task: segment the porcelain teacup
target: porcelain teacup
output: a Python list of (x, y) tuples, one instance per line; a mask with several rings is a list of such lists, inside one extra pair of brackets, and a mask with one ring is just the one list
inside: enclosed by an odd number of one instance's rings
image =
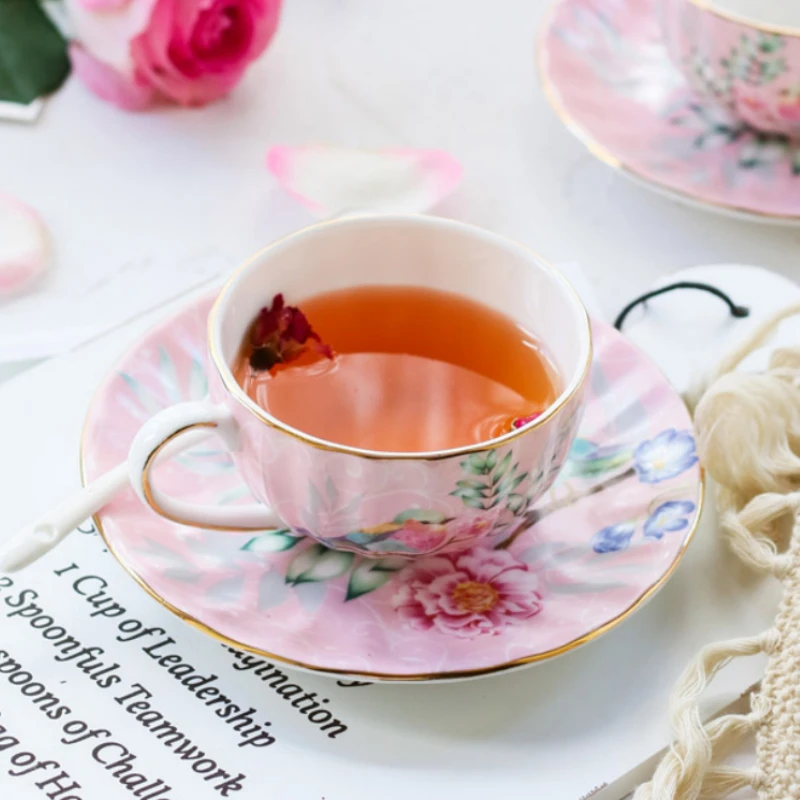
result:
[[(379, 215), (343, 218), (304, 229), (270, 245), (238, 269), (223, 288), (208, 318), (209, 398), (168, 408), (148, 421), (134, 439), (129, 458), (130, 480), (141, 499), (160, 515), (182, 524), (222, 530), (286, 529), (295, 535), (310, 536), (327, 547), (370, 556), (414, 556), (469, 547), (482, 538), (496, 536), (519, 524), (533, 503), (552, 485), (570, 449), (584, 406), (584, 387), (591, 361), (591, 333), (587, 313), (574, 290), (559, 272), (524, 247), (473, 226), (438, 218), (409, 215)], [(544, 344), (560, 379), (556, 400), (532, 422), (491, 440), (449, 450), (416, 453), (372, 451), (321, 440), (285, 424), (255, 403), (236, 381), (231, 368), (249, 324), (261, 307), (280, 291), (294, 304), (313, 294), (367, 284), (414, 285), (457, 292), (501, 311), (519, 322)], [(222, 438), (258, 506), (197, 506), (173, 497), (158, 486), (153, 467), (163, 447), (182, 434), (196, 428), (208, 428)]]

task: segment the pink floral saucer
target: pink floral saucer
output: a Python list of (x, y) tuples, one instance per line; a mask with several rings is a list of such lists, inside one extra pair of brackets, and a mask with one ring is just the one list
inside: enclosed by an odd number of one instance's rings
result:
[[(688, 411), (664, 377), (633, 345), (606, 324), (594, 323), (595, 354), (586, 413), (568, 462), (554, 487), (516, 529), (469, 551), (435, 555), (408, 563), (395, 556), (364, 560), (348, 552), (331, 551), (287, 529), (254, 535), (189, 529), (160, 518), (127, 490), (95, 517), (110, 550), (145, 589), (174, 613), (223, 641), (288, 664), (329, 673), (397, 681), (449, 679), (497, 671), (558, 655), (598, 636), (637, 609), (667, 580), (682, 556), (695, 529), (704, 492)], [(146, 335), (120, 362), (98, 391), (88, 415), (82, 454), (85, 480), (92, 480), (124, 459), (135, 432), (147, 417), (172, 403), (205, 396), (205, 325), (212, 298), (199, 300)], [(193, 501), (234, 504), (251, 499), (228, 456), (212, 441), (161, 466), (163, 478)], [(477, 497), (502, 479), (502, 465), (472, 455), (464, 464)], [(337, 512), (335, 486), (307, 498), (321, 512)], [(438, 523), (408, 514), (408, 525), (415, 529)]]
[[(547, 95), (561, 119), (587, 146), (593, 154), (651, 188), (694, 205), (739, 216), (788, 223), (800, 223), (800, 144), (779, 135), (762, 134), (692, 93), (682, 74), (671, 62), (662, 39), (656, 7), (659, 0), (559, 0), (542, 31), (539, 54), (540, 75)], [(744, 37), (736, 61), (754, 70), (768, 69), (770, 60), (780, 57), (780, 41), (753, 41)], [(711, 80), (716, 68), (700, 64), (696, 68)]]

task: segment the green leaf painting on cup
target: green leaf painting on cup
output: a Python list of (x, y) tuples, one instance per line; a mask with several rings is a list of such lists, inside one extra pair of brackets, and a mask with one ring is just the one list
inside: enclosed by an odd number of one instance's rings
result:
[(526, 510), (531, 502), (524, 491), (518, 491), (522, 483), (528, 479), (528, 472), (521, 470), (518, 463), (513, 462), (512, 450), (499, 459), (496, 450), (470, 454), (461, 464), (462, 469), (467, 477), (457, 481), (456, 487), (450, 494), (460, 499), (464, 505), (470, 508), (489, 511), (502, 505), (516, 516)]

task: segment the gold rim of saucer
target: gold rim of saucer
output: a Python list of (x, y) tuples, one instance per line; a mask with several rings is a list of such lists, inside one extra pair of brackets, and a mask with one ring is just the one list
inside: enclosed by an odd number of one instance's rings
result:
[(538, 33), (535, 50), (536, 71), (543, 92), (555, 114), (568, 131), (596, 158), (633, 181), (658, 194), (685, 204), (724, 215), (731, 215), (751, 221), (768, 221), (791, 225), (800, 225), (800, 215), (778, 214), (760, 211), (744, 206), (703, 198), (659, 182), (624, 161), (599, 142), (570, 115), (560, 97), (560, 93), (550, 78), (546, 50), (546, 38), (552, 28), (556, 10), (562, 4), (571, 0), (555, 0), (545, 14)]
[[(435, 218), (437, 223), (474, 230), (509, 243), (531, 255), (548, 272), (558, 280), (581, 312), (581, 326), (587, 342), (586, 353), (577, 375), (553, 403), (533, 421), (524, 426), (498, 437), (474, 444), (443, 450), (420, 452), (384, 452), (337, 444), (305, 433), (282, 422), (257, 405), (239, 385), (218, 348), (212, 333), (222, 298), (244, 270), (258, 259), (297, 235), (324, 227), (342, 223), (342, 217), (308, 226), (279, 238), (257, 252), (236, 268), (223, 285), (209, 313), (207, 328), (207, 344), (213, 366), (227, 393), (259, 421), (316, 449), (356, 456), (372, 460), (409, 461), (436, 461), (465, 456), (510, 444), (531, 431), (556, 418), (582, 388), (589, 373), (593, 359), (593, 343), (590, 318), (582, 300), (568, 279), (555, 267), (530, 248), (508, 237), (498, 235), (470, 224), (444, 218)], [(348, 216), (347, 220), (382, 220), (424, 218), (424, 215), (363, 213)]]
[[(435, 673), (401, 674), (346, 670), (312, 665), (248, 645), (225, 635), (166, 600), (131, 567), (117, 550), (103, 528), (103, 510), (92, 515), (92, 521), (109, 551), (129, 576), (157, 602), (181, 620), (221, 643), (283, 664), (313, 673), (360, 678), (396, 683), (435, 682), (481, 677), (520, 668), (563, 655), (591, 642), (622, 623), (647, 603), (669, 580), (683, 559), (698, 530), (705, 507), (706, 493), (705, 469), (701, 466), (698, 477), (696, 513), (692, 524), (681, 547), (664, 573), (646, 589), (629, 607), (613, 618), (564, 645), (537, 654), (482, 668)], [(113, 363), (93, 393), (83, 424), (80, 442), (79, 465), (82, 485), (87, 486), (86, 461), (87, 431), (92, 410), (110, 378), (119, 371), (116, 367), (138, 349), (141, 338), (148, 335), (152, 329), (163, 323), (163, 319), (143, 334)], [(672, 386), (660, 367), (647, 356), (643, 354), (659, 373), (667, 384)], [(174, 310), (173, 315), (198, 302), (198, 297)], [(641, 352), (639, 347), (626, 338), (628, 345)], [(676, 389), (672, 387), (678, 397), (683, 401)]]
[(722, 9), (715, 5), (713, 0), (687, 0), (691, 4), (701, 10), (706, 11), (724, 20), (757, 30), (761, 32), (775, 34), (792, 38), (800, 38), (800, 28), (796, 27), (756, 21), (736, 12)]

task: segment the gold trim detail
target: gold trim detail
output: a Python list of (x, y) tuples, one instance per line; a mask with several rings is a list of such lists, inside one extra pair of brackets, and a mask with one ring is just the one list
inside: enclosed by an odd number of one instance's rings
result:
[(773, 214), (734, 204), (726, 203), (695, 196), (684, 190), (661, 183), (625, 162), (599, 142), (570, 115), (561, 99), (559, 91), (550, 78), (547, 63), (546, 38), (552, 27), (556, 10), (562, 4), (571, 0), (555, 0), (545, 15), (538, 34), (536, 46), (536, 61), (537, 73), (541, 87), (552, 109), (561, 122), (583, 145), (596, 158), (627, 177), (662, 196), (719, 213), (730, 212), (752, 220), (761, 220), (795, 224), (800, 223), (800, 215)]
[(216, 531), (237, 532), (251, 532), (260, 528), (231, 525), (224, 526), (206, 522), (198, 523), (175, 516), (161, 506), (155, 498), (150, 478), (150, 473), (159, 455), (170, 442), (187, 432), (196, 428), (209, 428), (213, 429), (218, 427), (217, 422), (197, 422), (185, 426), (173, 432), (151, 451), (145, 462), (141, 478), (142, 489), (148, 504), (156, 513), (168, 520), (182, 525)]
[(219, 350), (213, 334), (222, 301), (242, 273), (258, 260), (296, 236), (325, 227), (351, 222), (357, 219), (385, 221), (412, 219), (414, 215), (390, 214), (360, 214), (313, 224), (276, 240), (259, 251), (235, 270), (222, 287), (209, 313), (207, 331), (207, 342), (211, 361), (226, 391), (256, 419), (316, 449), (353, 455), (372, 460), (394, 460), (437, 461), (481, 452), (508, 444), (555, 418), (581, 390), (589, 373), (593, 358), (593, 342), (590, 319), (581, 298), (566, 277), (548, 262), (529, 248), (506, 237), (501, 237), (468, 224), (442, 218), (434, 218), (437, 224), (473, 230), (496, 237), (530, 254), (538, 264), (557, 279), (581, 311), (582, 326), (587, 344), (587, 351), (578, 376), (549, 408), (528, 425), (496, 438), (472, 445), (432, 452), (382, 452), (333, 443), (307, 434), (284, 423), (269, 414), (252, 400), (237, 382)]

